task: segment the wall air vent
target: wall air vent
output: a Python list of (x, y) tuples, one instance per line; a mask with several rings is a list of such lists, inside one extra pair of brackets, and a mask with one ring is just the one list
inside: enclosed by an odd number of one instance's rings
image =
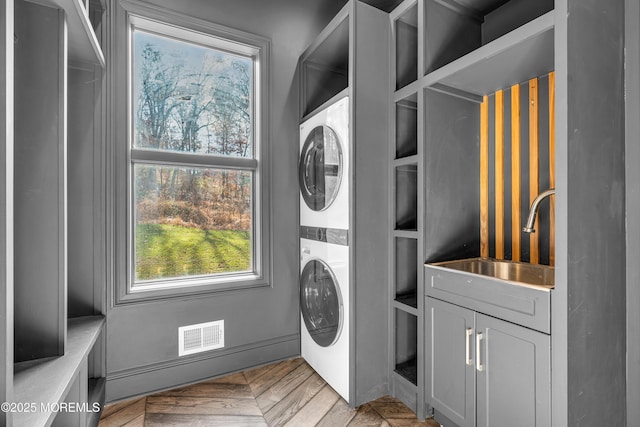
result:
[(191, 325), (179, 327), (178, 333), (179, 341), (179, 349), (178, 347), (179, 356), (183, 356), (191, 354), (220, 348), (224, 347), (224, 320)]

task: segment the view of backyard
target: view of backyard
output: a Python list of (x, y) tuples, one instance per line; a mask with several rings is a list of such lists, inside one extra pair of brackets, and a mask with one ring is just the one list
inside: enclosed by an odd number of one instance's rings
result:
[(216, 156), (252, 158), (252, 59), (136, 30), (133, 39), (134, 58), (133, 75), (134, 136), (133, 147), (141, 152), (161, 151), (175, 154), (175, 158), (166, 164), (152, 161), (133, 162), (133, 190), (135, 255), (135, 280), (139, 281), (248, 271), (252, 271), (252, 199), (253, 171), (226, 169), (205, 164), (193, 166), (194, 162), (186, 162), (180, 153)]

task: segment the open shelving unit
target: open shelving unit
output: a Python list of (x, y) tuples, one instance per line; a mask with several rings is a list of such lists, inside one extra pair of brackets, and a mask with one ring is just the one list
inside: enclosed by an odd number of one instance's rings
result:
[[(349, 171), (340, 185), (348, 185), (349, 201), (349, 227), (348, 231), (349, 253), (349, 286), (340, 284), (341, 292), (349, 292), (349, 406), (358, 406), (388, 393), (388, 357), (387, 348), (388, 302), (386, 298), (388, 265), (378, 260), (387, 259), (390, 245), (387, 230), (379, 225), (388, 222), (387, 211), (379, 207), (386, 205), (389, 197), (387, 175), (388, 163), (386, 159), (388, 126), (388, 88), (390, 84), (389, 49), (390, 28), (387, 13), (357, 0), (350, 0), (303, 53), (300, 58), (299, 65), (301, 87), (300, 118), (302, 122), (342, 98), (349, 97), (349, 136), (348, 145)], [(416, 211), (410, 199), (399, 199), (398, 203), (404, 208), (406, 217), (400, 220), (415, 223)], [(406, 164), (403, 179), (416, 182), (414, 165)]]
[(84, 197), (76, 193), (79, 183), (68, 180), (69, 172), (83, 166), (73, 158), (81, 152), (90, 152), (101, 137), (98, 105), (95, 111), (86, 105), (97, 105), (105, 61), (100, 42), (100, 27), (105, 5), (104, 0), (41, 0), (33, 1), (15, 1), (14, 80), (14, 134), (13, 179), (6, 184), (13, 187), (14, 279), (12, 284), (14, 309), (8, 322), (13, 326), (13, 334), (3, 345), (13, 356), (13, 373), (5, 380), (10, 401), (43, 403), (53, 410), (40, 407), (35, 412), (14, 413), (0, 424), (39, 426), (97, 426), (100, 412), (56, 412), (56, 405), (64, 402), (91, 406), (96, 402), (103, 406), (105, 393), (104, 283), (92, 276), (79, 281), (79, 275), (69, 273), (81, 269), (87, 270), (84, 260), (99, 265), (98, 254), (88, 253), (86, 259), (69, 261), (70, 248), (78, 252), (76, 236), (91, 234), (74, 220)]
[(423, 263), (480, 256), (479, 148), (480, 142), (480, 105), (484, 96), (536, 77), (545, 75), (554, 70), (554, 1), (547, 0), (405, 0), (390, 13), (392, 29), (392, 77), (390, 115), (392, 119), (389, 148), (390, 176), (390, 232), (392, 248), (389, 258), (390, 330), (392, 392), (423, 418), (433, 411), (425, 405), (424, 357), (425, 332)]
[(350, 20), (348, 11), (343, 9), (321, 33), (316, 40), (307, 50), (308, 54), (301, 60), (301, 88), (302, 106), (301, 110), (303, 119), (316, 111), (342, 97), (349, 94), (350, 46)]
[(421, 416), (418, 397), (421, 351), (418, 343), (422, 322), (420, 313), (422, 284), (419, 265), (422, 259), (422, 213), (423, 165), (423, 148), (420, 143), (421, 131), (419, 124), (422, 111), (420, 104), (421, 97), (417, 90), (421, 67), (420, 47), (422, 43), (420, 32), (422, 4), (417, 1), (405, 1), (390, 13), (392, 32), (392, 69), (395, 73), (392, 79), (391, 108), (392, 124), (390, 134), (389, 154), (390, 164), (390, 240), (391, 244), (389, 285), (390, 293), (390, 384), (393, 393)]
[(395, 50), (395, 80), (396, 84), (395, 89), (398, 90), (417, 80), (418, 76), (418, 7), (416, 1), (409, 5), (404, 5), (405, 10), (394, 20)]

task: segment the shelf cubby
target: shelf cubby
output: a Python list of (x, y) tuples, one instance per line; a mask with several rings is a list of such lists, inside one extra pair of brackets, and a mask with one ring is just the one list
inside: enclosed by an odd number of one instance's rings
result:
[(88, 0), (87, 3), (88, 7), (87, 12), (92, 27), (95, 34), (98, 35), (101, 27), (104, 13), (106, 11), (106, 7), (105, 0)]
[(395, 366), (394, 370), (397, 374), (411, 382), (412, 384), (417, 385), (418, 376), (417, 371), (417, 317), (413, 315), (400, 310), (395, 310)]
[(338, 16), (320, 35), (316, 41), (301, 58), (302, 100), (302, 117), (306, 116), (342, 91), (349, 87), (349, 17), (346, 13), (342, 16)]
[(395, 21), (395, 62), (396, 90), (401, 88), (417, 80), (418, 76), (418, 6), (415, 4), (402, 13)]
[(482, 27), (482, 44), (486, 44), (530, 22), (554, 9), (554, 0), (492, 0), (487, 2), (486, 0), (479, 0), (488, 4), (489, 7), (484, 8), (480, 8), (483, 22)]
[(424, 10), (425, 33), (424, 40), (424, 73), (427, 74), (491, 42), (553, 10), (554, 6), (554, 0), (426, 0)]
[[(453, 93), (481, 96), (509, 86), (552, 71), (554, 67), (554, 20), (553, 5), (546, 1), (538, 4), (514, 22), (524, 21), (523, 25), (514, 27), (505, 16), (515, 15), (521, 9), (509, 8), (514, 2), (508, 2), (485, 17), (485, 23), (481, 25), (475, 21), (473, 15), (457, 13), (449, 8), (444, 8), (438, 1), (432, 0), (427, 8), (427, 45), (431, 47), (425, 55), (427, 65), (424, 86), (429, 86)], [(447, 38), (445, 32), (440, 28), (446, 20), (428, 11), (440, 8), (446, 9), (445, 15), (451, 15), (449, 19), (458, 25), (450, 24), (451, 30), (456, 36)], [(437, 27), (432, 38), (429, 28), (431, 19), (437, 21), (431, 25)], [(495, 14), (500, 14), (499, 24), (487, 19)], [(438, 43), (438, 38), (442, 38), (445, 42)], [(492, 36), (482, 36), (485, 32)], [(534, 2), (517, 2), (529, 4)]]
[(395, 300), (411, 307), (417, 308), (417, 293), (418, 271), (417, 265), (418, 261), (417, 250), (418, 252), (417, 239), (402, 237), (395, 237)]
[(427, 75), (425, 86), (452, 88), (452, 92), (458, 91), (474, 95), (481, 96), (550, 72), (554, 69), (553, 47), (554, 43), (554, 14), (550, 12), (499, 38), (450, 63)]
[(416, 230), (418, 218), (418, 192), (417, 165), (413, 164), (400, 166), (395, 168), (395, 186), (396, 192), (395, 215), (395, 226), (396, 230)]
[(64, 355), (65, 349), (67, 308), (66, 299), (67, 271), (67, 247), (66, 142), (65, 133), (67, 117), (65, 108), (66, 60), (61, 54), (65, 48), (66, 34), (64, 16), (58, 10), (31, 2), (15, 2), (15, 72), (14, 167), (14, 303), (13, 322), (15, 339), (13, 345), (15, 363)]
[(449, 63), (481, 46), (481, 37), (482, 31), (480, 19), (477, 12), (471, 12), (471, 10), (451, 1), (433, 0), (426, 0), (424, 4), (425, 19), (424, 68), (423, 73), (427, 74)]
[[(105, 67), (105, 58), (101, 47), (94, 31), (94, 26), (90, 18), (90, 9), (86, 8), (92, 4), (83, 0), (41, 0), (39, 3), (55, 8), (61, 9), (65, 11), (68, 34), (68, 50), (69, 60), (74, 62), (94, 64), (98, 65), (103, 68)], [(101, 7), (104, 5), (100, 2)]]
[(417, 119), (418, 115), (417, 100), (417, 94), (413, 95), (396, 103), (395, 106), (396, 111), (395, 142), (395, 158), (398, 159), (416, 155), (417, 153)]

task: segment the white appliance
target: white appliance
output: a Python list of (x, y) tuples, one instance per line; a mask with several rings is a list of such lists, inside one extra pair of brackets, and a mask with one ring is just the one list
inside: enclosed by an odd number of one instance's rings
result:
[[(316, 240), (317, 236), (324, 236), (323, 240), (334, 240), (337, 236), (325, 236), (323, 230), (312, 227), (301, 227), (301, 237), (300, 241), (301, 255), (300, 294), (301, 320), (301, 355), (314, 370), (340, 395), (349, 403), (349, 247), (344, 244), (332, 243)], [(338, 235), (336, 242), (347, 242)]]
[(311, 226), (347, 230), (349, 227), (349, 97), (344, 97), (311, 117), (300, 125), (300, 152), (299, 169), (300, 203), (300, 225)]

